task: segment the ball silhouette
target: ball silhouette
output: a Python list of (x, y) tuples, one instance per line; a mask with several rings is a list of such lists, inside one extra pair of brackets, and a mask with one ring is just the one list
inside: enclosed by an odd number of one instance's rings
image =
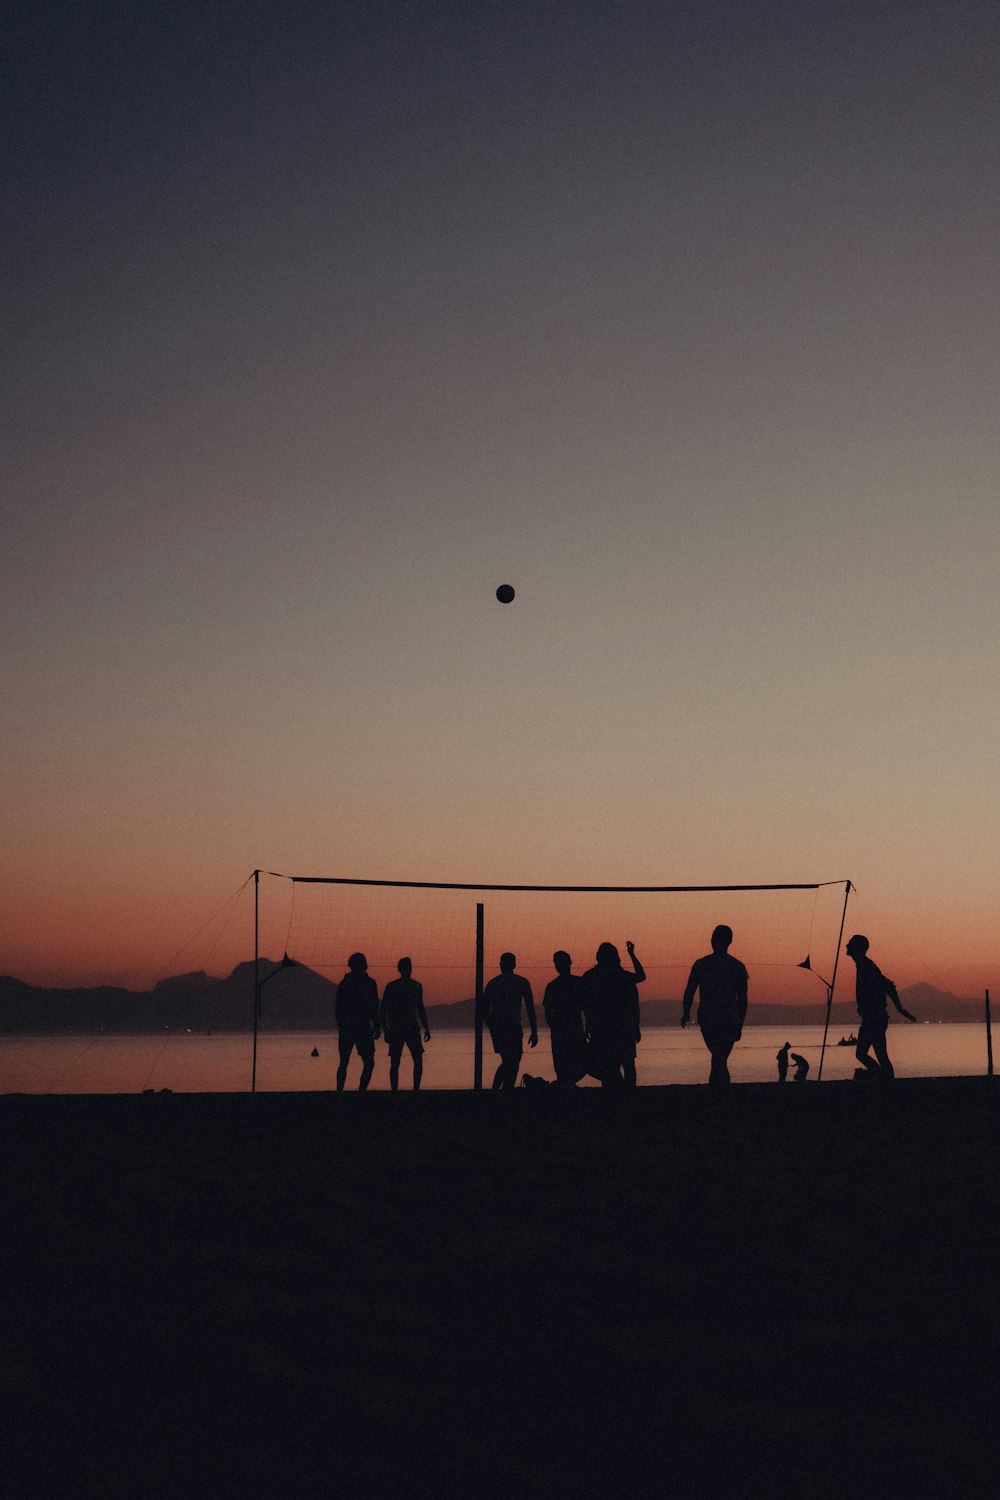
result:
[(496, 591), (496, 596), (499, 602), (506, 604), (512, 602), (515, 596), (515, 590), (510, 584), (501, 584)]

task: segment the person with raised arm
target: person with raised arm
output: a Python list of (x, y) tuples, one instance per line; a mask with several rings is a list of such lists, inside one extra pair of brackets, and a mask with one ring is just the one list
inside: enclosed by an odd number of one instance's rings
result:
[(348, 1065), (352, 1052), (356, 1048), (362, 1063), (359, 1091), (367, 1091), (373, 1071), (375, 1052), (374, 1044), (381, 1034), (378, 991), (375, 982), (367, 972), (367, 961), (364, 953), (356, 952), (348, 958), (348, 971), (338, 985), (335, 1002), (335, 1017), (338, 1028), (339, 1062), (336, 1085), (338, 1092), (345, 1088)]
[(728, 1059), (734, 1045), (740, 1039), (748, 1005), (748, 974), (745, 966), (728, 952), (733, 936), (732, 929), (722, 923), (714, 929), (711, 939), (712, 952), (693, 963), (684, 994), (681, 1022), (682, 1029), (689, 1024), (695, 994), (700, 993), (697, 1021), (711, 1056), (710, 1085), (722, 1088), (731, 1082), (728, 1066)]
[(489, 1030), (495, 1051), (501, 1059), (492, 1083), (493, 1090), (515, 1087), (523, 1053), (523, 1028), (521, 1018), (522, 1003), (526, 1011), (530, 1028), (529, 1046), (535, 1048), (538, 1040), (533, 996), (529, 980), (516, 973), (516, 956), (511, 952), (500, 954), (499, 964), (500, 972), (487, 983), (483, 992), (483, 1018)]
[(383, 993), (380, 1015), (381, 1024), (388, 1046), (390, 1061), (390, 1087), (393, 1092), (398, 1090), (399, 1067), (404, 1046), (409, 1050), (413, 1063), (413, 1088), (418, 1091), (421, 1085), (423, 1048), (421, 1037), (421, 1028), (424, 1041), (430, 1041), (430, 1033), (423, 1001), (422, 985), (412, 978), (412, 963), (409, 957), (399, 958), (397, 966), (399, 978), (387, 984)]
[(868, 1074), (890, 1080), (896, 1076), (888, 1054), (886, 1037), (888, 1022), (887, 998), (891, 999), (896, 1010), (909, 1022), (915, 1023), (917, 1018), (901, 1006), (896, 986), (868, 956), (869, 940), (865, 935), (854, 934), (844, 948), (856, 965), (856, 1003), (861, 1022), (858, 1030), (856, 1058)]
[(584, 974), (584, 1005), (587, 1033), (591, 1044), (592, 1058), (591, 1072), (608, 1088), (636, 1086), (636, 1048), (641, 1039), (640, 1016), (637, 983), (645, 978), (645, 972), (634, 956), (634, 946), (629, 942), (628, 947), (635, 966), (632, 972), (623, 968), (617, 947), (605, 941), (598, 947), (595, 966)]

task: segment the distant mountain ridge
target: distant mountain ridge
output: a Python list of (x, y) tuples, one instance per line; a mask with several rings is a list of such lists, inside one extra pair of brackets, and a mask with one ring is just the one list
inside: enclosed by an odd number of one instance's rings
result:
[[(253, 1026), (253, 961), (238, 964), (227, 977), (215, 978), (201, 970), (160, 979), (148, 992), (113, 986), (53, 988), (33, 986), (13, 977), (0, 977), (0, 1034), (67, 1034), (244, 1031)], [(302, 965), (279, 972), (276, 960), (261, 959), (263, 1030), (323, 1031), (333, 1028), (336, 984)], [(983, 1014), (982, 1002), (960, 998), (922, 982), (900, 991), (903, 1004), (922, 1021), (981, 1021)], [(819, 998), (814, 1005), (751, 1003), (751, 1024), (798, 1025), (815, 1024), (825, 1017), (825, 1004)], [(474, 1001), (470, 998), (450, 1004), (427, 1006), (431, 1030), (468, 1027), (474, 1024)], [(646, 1026), (676, 1024), (680, 1015), (680, 999), (642, 1000), (641, 1023)], [(832, 1007), (832, 1025), (851, 1029), (858, 1021), (852, 1001), (839, 1001)]]

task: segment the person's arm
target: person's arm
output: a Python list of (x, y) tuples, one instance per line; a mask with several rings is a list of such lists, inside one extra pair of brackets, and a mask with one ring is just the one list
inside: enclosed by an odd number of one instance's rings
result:
[(493, 980), (487, 982), (483, 990), (482, 1005), (482, 1016), (484, 1025), (488, 1028), (491, 1022), (492, 1006), (492, 997), (491, 988)]
[(423, 1029), (423, 1038), (425, 1041), (430, 1040), (430, 1032), (423, 1000), (423, 994), (422, 985), (416, 981), (416, 1008), (418, 1019)]
[(543, 997), (543, 1003), (542, 1007), (546, 1022), (550, 1032), (552, 1028), (551, 1017), (551, 993), (555, 981), (550, 981), (545, 990)]
[(388, 1022), (386, 1008), (386, 1000), (390, 986), (387, 985), (383, 995), (379, 1011), (379, 1019), (382, 1031), (388, 1036)]
[(524, 979), (524, 1001), (530, 1027), (529, 1046), (533, 1047), (537, 1045), (538, 1038), (535, 1011), (531, 987), (528, 981)]
[(369, 981), (371, 986), (370, 997), (370, 1012), (373, 1025), (374, 1037), (376, 1040), (380, 1038), (381, 1032), (379, 1002), (377, 987), (374, 980), (369, 977)]
[(899, 997), (896, 987), (893, 981), (883, 976), (886, 988), (886, 993), (899, 1013), (910, 1022), (916, 1023), (917, 1018), (902, 1006)]
[(695, 994), (698, 987), (697, 970), (697, 963), (692, 967), (683, 997), (683, 1006), (680, 1027), (685, 1028), (689, 1023), (692, 1006)]
[(630, 986), (630, 1008), (632, 1016), (633, 1032), (634, 1041), (638, 1044), (641, 1040), (640, 1008), (638, 992), (635, 981)]
[(627, 951), (633, 966), (633, 979), (636, 984), (644, 982), (646, 978), (646, 972), (635, 954), (635, 949), (634, 944), (630, 939), (626, 943)]
[(342, 986), (342, 982), (338, 984), (335, 999), (335, 1020), (339, 1030), (342, 1024), (342, 999), (341, 994)]

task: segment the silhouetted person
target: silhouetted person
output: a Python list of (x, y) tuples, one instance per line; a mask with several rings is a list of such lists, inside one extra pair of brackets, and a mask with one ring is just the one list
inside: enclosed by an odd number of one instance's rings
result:
[(744, 965), (727, 952), (733, 936), (729, 926), (719, 925), (712, 931), (712, 953), (696, 960), (691, 970), (683, 998), (681, 1027), (687, 1026), (695, 993), (700, 992), (698, 1023), (705, 1043), (711, 1055), (710, 1085), (721, 1086), (729, 1084), (728, 1058), (734, 1045), (740, 1038), (748, 1004), (748, 974)]
[(515, 1088), (523, 1051), (522, 1002), (526, 1010), (530, 1028), (529, 1046), (536, 1047), (538, 1039), (535, 1012), (531, 987), (527, 979), (515, 973), (516, 956), (508, 952), (500, 955), (500, 973), (486, 984), (483, 994), (483, 1018), (489, 1029), (494, 1049), (501, 1059), (493, 1080), (492, 1089)]
[(362, 1063), (362, 1072), (359, 1084), (359, 1091), (367, 1090), (371, 1078), (375, 1055), (374, 1044), (380, 1033), (378, 994), (374, 980), (367, 974), (367, 960), (363, 953), (353, 953), (348, 960), (348, 970), (338, 986), (335, 1004), (335, 1015), (338, 1028), (339, 1062), (336, 1087), (339, 1092), (344, 1089), (348, 1065), (352, 1051), (356, 1048)]
[(608, 941), (598, 947), (596, 965), (583, 975), (586, 1028), (591, 1048), (591, 1072), (600, 1079), (604, 1087), (636, 1086), (636, 1046), (641, 1040), (640, 1016), (637, 986), (639, 965), (634, 972), (623, 969), (617, 948)]
[(791, 1060), (796, 1064), (796, 1069), (793, 1082), (801, 1082), (807, 1080), (810, 1065), (806, 1059), (799, 1054), (791, 1053)]
[(786, 1081), (789, 1064), (789, 1054), (791, 1044), (786, 1041), (779, 1050), (776, 1056), (778, 1072), (778, 1080), (780, 1084)]
[(553, 963), (558, 974), (546, 987), (543, 1000), (543, 1009), (550, 1032), (553, 1065), (558, 1083), (570, 1086), (577, 1084), (589, 1071), (588, 1050), (583, 1015), (583, 978), (571, 972), (572, 960), (569, 954), (561, 950), (553, 954)]
[(911, 1023), (917, 1018), (901, 1006), (896, 987), (867, 955), (869, 944), (867, 937), (856, 933), (847, 942), (844, 949), (856, 964), (856, 1003), (861, 1022), (858, 1031), (856, 1054), (857, 1060), (869, 1073), (890, 1080), (894, 1078), (894, 1071), (888, 1055), (886, 1036), (888, 1023), (887, 998), (891, 999), (898, 1012)]
[(390, 1061), (390, 1087), (395, 1092), (398, 1088), (399, 1066), (404, 1047), (409, 1050), (413, 1063), (413, 1086), (416, 1091), (421, 1084), (423, 1047), (421, 1039), (421, 1027), (423, 1031), (423, 1041), (431, 1040), (423, 999), (422, 985), (412, 978), (412, 962), (407, 956), (399, 960), (397, 966), (400, 978), (387, 984), (383, 993), (380, 1015), (382, 1028), (388, 1045)]

